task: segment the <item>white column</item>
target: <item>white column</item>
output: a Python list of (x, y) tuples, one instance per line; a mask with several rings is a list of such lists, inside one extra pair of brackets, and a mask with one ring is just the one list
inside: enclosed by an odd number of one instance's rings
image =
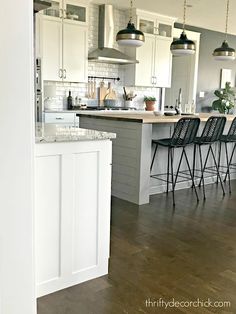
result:
[(33, 203), (33, 162), (34, 122), (33, 105), (34, 101), (33, 92), (33, 13), (32, 0), (13, 0), (9, 1), (1, 1), (0, 18), (0, 40), (1, 44), (0, 53), (0, 314), (32, 314), (36, 313), (34, 269), (33, 212), (34, 208)]

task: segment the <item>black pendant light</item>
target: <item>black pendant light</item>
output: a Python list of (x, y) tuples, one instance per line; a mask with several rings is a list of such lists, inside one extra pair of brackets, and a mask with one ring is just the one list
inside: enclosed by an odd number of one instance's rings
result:
[(171, 43), (170, 49), (173, 55), (191, 55), (195, 53), (195, 43), (191, 40), (188, 39), (186, 34), (185, 32), (186, 16), (187, 0), (184, 0), (184, 5), (183, 24), (183, 30), (181, 34), (179, 39), (175, 40)]
[(139, 30), (136, 29), (134, 24), (132, 21), (132, 17), (133, 1), (131, 0), (130, 3), (130, 19), (126, 28), (122, 30), (119, 31), (116, 36), (116, 40), (119, 45), (123, 46), (127, 46), (138, 47), (142, 46), (145, 40), (144, 33)]
[(226, 17), (225, 37), (225, 39), (222, 44), (221, 47), (215, 49), (213, 53), (214, 58), (215, 60), (224, 61), (231, 61), (235, 59), (235, 49), (231, 48), (228, 43), (227, 40), (228, 27), (229, 9), (229, 0), (227, 0)]

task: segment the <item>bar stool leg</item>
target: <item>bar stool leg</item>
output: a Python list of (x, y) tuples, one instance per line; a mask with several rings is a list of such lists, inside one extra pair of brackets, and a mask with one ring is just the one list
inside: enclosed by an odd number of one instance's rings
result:
[(169, 171), (170, 165), (170, 158), (171, 148), (168, 147), (168, 156), (167, 171), (167, 180), (166, 178), (167, 182), (167, 188), (166, 192), (168, 195), (169, 191), (169, 179), (170, 169)]
[(222, 180), (219, 172), (218, 165), (216, 161), (216, 159), (214, 153), (212, 149), (212, 147), (210, 144), (210, 148), (212, 155), (215, 166), (216, 167), (217, 175), (219, 178), (223, 193), (224, 196), (225, 194), (225, 192)]
[(229, 173), (230, 169), (230, 165), (231, 165), (234, 154), (236, 147), (236, 142), (234, 145), (234, 148), (233, 148), (229, 162), (229, 164), (225, 177), (224, 182), (225, 182)]
[[(220, 168), (221, 156), (221, 152), (222, 144), (223, 143), (219, 142), (219, 148), (218, 163), (218, 170)], [(219, 180), (219, 178), (217, 174), (217, 179), (216, 183), (218, 184)]]
[(183, 149), (183, 153), (184, 153), (188, 168), (191, 178), (192, 182), (192, 185), (194, 189), (196, 195), (197, 201), (198, 202), (199, 202), (199, 198), (198, 195), (194, 181), (194, 177), (192, 172), (191, 169), (188, 158), (184, 147)]
[(182, 162), (184, 154), (184, 148), (183, 148), (179, 162), (176, 174), (175, 179), (174, 186), (175, 188), (175, 184), (176, 186), (178, 176)]
[[(205, 188), (204, 175), (204, 171), (207, 160), (207, 158), (203, 169), (203, 161), (201, 147), (199, 144), (199, 153), (200, 157), (201, 173), (201, 177), (199, 185), (200, 188), (201, 186), (201, 180), (203, 184), (203, 192), (204, 200), (206, 200), (205, 192)], [(208, 159), (208, 156), (207, 157)]]
[[(192, 173), (194, 179), (195, 176), (195, 171), (196, 157), (196, 150), (197, 146), (198, 145), (194, 144), (193, 157), (193, 168)], [(192, 189), (194, 187), (192, 184)]]
[(172, 189), (172, 193), (173, 205), (175, 208), (175, 197), (174, 188), (175, 190), (174, 182), (174, 178), (173, 163), (173, 148), (170, 148), (171, 164), (171, 175)]
[(227, 142), (225, 142), (226, 159), (227, 161), (227, 171), (229, 179), (229, 192), (231, 195), (231, 183), (230, 172), (230, 168), (229, 170), (230, 166), (229, 161), (228, 149)]
[(155, 149), (152, 160), (150, 168), (150, 173), (152, 170), (152, 169), (155, 158), (158, 146), (159, 145), (155, 143), (156, 146)]

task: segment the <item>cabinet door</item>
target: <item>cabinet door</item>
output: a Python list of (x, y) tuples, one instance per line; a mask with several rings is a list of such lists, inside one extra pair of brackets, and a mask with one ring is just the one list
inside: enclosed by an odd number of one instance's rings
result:
[(136, 64), (135, 83), (136, 86), (151, 86), (153, 83), (154, 68), (153, 66), (154, 60), (155, 38), (153, 35), (148, 36), (147, 34), (145, 37), (145, 42), (143, 46), (138, 48), (136, 57), (139, 62), (140, 63)]
[(57, 19), (49, 19), (45, 16), (42, 21), (42, 39), (41, 43), (42, 69), (42, 74), (43, 80), (57, 81), (61, 80), (60, 76), (62, 76), (62, 51), (61, 47), (62, 27), (61, 20)]
[(87, 82), (87, 38), (88, 34), (87, 27), (85, 27), (73, 22), (64, 22), (63, 27), (64, 31), (63, 32), (63, 59), (64, 77), (64, 81), (77, 82)]
[(78, 23), (82, 24), (86, 24), (88, 20), (88, 13), (87, 2), (89, 1), (80, 0), (79, 2), (76, 0), (65, 0), (63, 1), (64, 5), (64, 19), (67, 20), (72, 20)]
[(162, 87), (170, 87), (171, 85), (171, 78), (172, 60), (172, 56), (170, 50), (170, 46), (172, 39), (166, 38), (156, 37), (155, 52), (155, 86)]

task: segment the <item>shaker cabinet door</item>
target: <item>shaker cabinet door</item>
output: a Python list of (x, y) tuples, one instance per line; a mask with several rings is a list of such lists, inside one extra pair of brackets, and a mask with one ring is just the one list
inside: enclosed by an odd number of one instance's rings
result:
[(62, 48), (61, 50), (62, 27), (61, 20), (57, 19), (50, 20), (46, 18), (42, 18), (42, 35), (41, 44), (42, 70), (42, 74), (43, 80), (59, 81), (62, 77)]
[(170, 50), (170, 46), (173, 39), (157, 37), (156, 39), (155, 50), (155, 66), (154, 64), (155, 70), (155, 86), (160, 87), (171, 87), (171, 81), (172, 59), (172, 55)]
[(138, 86), (151, 86), (153, 83), (154, 68), (153, 66), (154, 60), (155, 38), (155, 37), (151, 35), (151, 36), (146, 35), (145, 37), (145, 41), (144, 45), (138, 48), (137, 51), (137, 56), (136, 56), (139, 63), (134, 66), (136, 66), (135, 81), (135, 85)]
[(64, 27), (63, 46), (63, 66), (64, 70), (63, 77), (64, 81), (75, 82), (87, 82), (87, 42), (88, 32), (86, 26), (81, 26), (75, 23), (71, 22), (64, 22), (63, 29)]

